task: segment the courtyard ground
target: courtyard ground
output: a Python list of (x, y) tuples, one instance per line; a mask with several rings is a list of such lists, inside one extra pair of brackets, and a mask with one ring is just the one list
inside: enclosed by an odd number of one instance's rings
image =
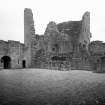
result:
[(17, 69), (15, 70), (1, 70), (0, 73), (0, 105), (102, 105), (100, 104), (105, 105), (105, 74), (99, 73), (93, 73), (90, 71), (77, 70), (67, 71), (46, 70), (44, 69)]

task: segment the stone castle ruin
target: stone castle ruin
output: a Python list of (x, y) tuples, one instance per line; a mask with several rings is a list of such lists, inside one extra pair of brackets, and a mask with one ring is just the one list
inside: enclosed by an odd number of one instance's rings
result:
[(6, 68), (4, 69), (15, 68), (41, 68), (45, 69), (62, 70), (70, 70), (79, 69), (86, 70), (105, 71), (105, 43), (104, 43), (100, 41), (95, 41), (91, 42), (90, 40), (91, 36), (90, 29), (90, 13), (86, 11), (82, 17), (82, 20), (78, 21), (70, 21), (57, 24), (56, 23), (52, 21), (48, 23), (47, 27), (43, 35), (41, 35), (35, 34), (34, 23), (32, 10), (27, 8), (24, 11), (24, 44), (17, 41), (10, 41), (12, 40), (6, 41), (0, 40), (0, 68)]

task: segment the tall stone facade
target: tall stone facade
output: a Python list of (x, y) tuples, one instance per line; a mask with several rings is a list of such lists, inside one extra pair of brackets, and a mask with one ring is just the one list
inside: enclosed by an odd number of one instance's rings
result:
[(89, 61), (89, 57), (88, 46), (90, 42), (90, 35), (91, 37), (90, 28), (90, 14), (91, 13), (87, 12), (83, 15), (82, 20), (78, 21), (70, 21), (57, 24), (56, 23), (52, 21), (48, 24), (46, 29), (44, 33), (45, 34), (41, 36), (39, 35), (35, 35), (34, 43), (32, 47), (34, 54), (32, 58), (33, 58), (32, 63), (32, 67), (40, 68), (57, 69), (62, 69), (66, 70), (71, 69), (86, 69), (90, 70), (91, 68), (90, 62)]
[(17, 41), (13, 41), (9, 40), (8, 42), (1, 40), (0, 41), (0, 68), (23, 68), (22, 64), (23, 58), (24, 54), (23, 56), (24, 52), (24, 44), (21, 43)]
[[(75, 69), (90, 70), (94, 70), (98, 71), (102, 69), (104, 71), (105, 66), (104, 65), (104, 59), (105, 59), (103, 54), (105, 54), (105, 48), (104, 44), (97, 42), (90, 42), (91, 35), (90, 28), (90, 14), (89, 12), (85, 12), (81, 20), (77, 21), (70, 21), (64, 22), (57, 24), (53, 21), (49, 22), (47, 26), (43, 35), (41, 35), (35, 34), (34, 23), (32, 10), (27, 8), (24, 11), (24, 44), (14, 41), (10, 41), (6, 42), (1, 40), (0, 43), (0, 60), (1, 60), (0, 64), (0, 68), (40, 68), (44, 69), (63, 70), (71, 70)], [(94, 54), (99, 51), (102, 51), (101, 56), (97, 55), (100, 53)], [(95, 60), (92, 59), (97, 59), (95, 63)]]
[(24, 59), (26, 62), (26, 67), (31, 67), (32, 63), (32, 54), (33, 56), (32, 50), (33, 38), (34, 40), (35, 32), (34, 25), (33, 14), (31, 10), (32, 9), (26, 8), (24, 11), (24, 42), (25, 46), (27, 49), (27, 51), (25, 53)]
[(92, 65), (93, 69), (94, 70), (97, 72), (105, 72), (105, 43), (104, 43), (101, 41), (93, 41), (89, 44), (89, 48), (88, 46), (90, 54), (90, 62), (91, 62), (93, 66)]

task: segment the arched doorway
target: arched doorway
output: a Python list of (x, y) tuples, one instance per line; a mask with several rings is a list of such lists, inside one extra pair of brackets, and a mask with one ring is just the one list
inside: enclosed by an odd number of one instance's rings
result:
[(26, 61), (24, 59), (22, 62), (22, 67), (25, 68), (26, 68)]
[(104, 63), (105, 63), (105, 57), (101, 57), (101, 62)]
[(101, 57), (101, 71), (103, 72), (104, 71), (105, 73), (105, 56), (103, 57)]
[(10, 69), (11, 67), (11, 58), (8, 56), (4, 56), (1, 58), (1, 62), (3, 63), (3, 68), (6, 69)]

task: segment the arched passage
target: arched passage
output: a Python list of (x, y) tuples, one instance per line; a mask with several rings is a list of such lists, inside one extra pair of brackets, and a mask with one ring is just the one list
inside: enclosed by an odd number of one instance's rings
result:
[(26, 68), (26, 60), (23, 60), (22, 63), (22, 67), (25, 68)]
[(11, 68), (11, 58), (8, 56), (3, 56), (1, 59), (2, 64), (3, 62), (3, 67), (4, 69), (8, 69)]
[(105, 72), (105, 56), (104, 56), (100, 58), (99, 67), (100, 65), (99, 69), (99, 72)]

